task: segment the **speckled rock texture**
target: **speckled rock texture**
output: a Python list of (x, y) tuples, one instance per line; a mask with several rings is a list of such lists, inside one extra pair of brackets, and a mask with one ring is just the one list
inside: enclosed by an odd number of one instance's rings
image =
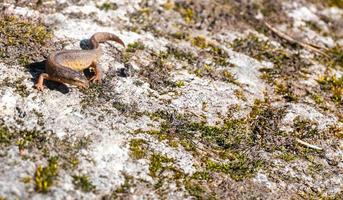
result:
[[(117, 0), (2, 0), (0, 6), (0, 200), (23, 199), (343, 199), (343, 0), (318, 1), (314, 0)], [(103, 54), (99, 61), (102, 71), (102, 82), (83, 89), (71, 85), (46, 81), (44, 90), (40, 92), (34, 86), (40, 73), (44, 72), (44, 61), (50, 53), (64, 49), (86, 49), (90, 38), (95, 32), (110, 32), (120, 37), (127, 44), (125, 48), (110, 41), (102, 44)], [(291, 41), (272, 30), (265, 22), (296, 41)], [(83, 73), (92, 75), (92, 68)]]

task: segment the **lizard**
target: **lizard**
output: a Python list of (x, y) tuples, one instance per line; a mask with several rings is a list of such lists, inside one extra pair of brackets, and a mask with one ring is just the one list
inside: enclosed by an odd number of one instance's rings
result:
[[(101, 71), (97, 63), (97, 59), (98, 60), (102, 54), (102, 50), (99, 44), (108, 41), (114, 41), (120, 44), (125, 47), (124, 42), (117, 36), (111, 33), (105, 32), (98, 32), (91, 36), (90, 41), (90, 49), (84, 50), (64, 50), (52, 53), (48, 57), (46, 61), (45, 67), (45, 71), (39, 75), (39, 77), (35, 86), (38, 90), (43, 91), (44, 85), (44, 80), (50, 80), (62, 83), (66, 83), (77, 86), (81, 88), (89, 88), (89, 81), (100, 83), (101, 79)], [(94, 68), (96, 74), (88, 80), (82, 71), (88, 68)]]

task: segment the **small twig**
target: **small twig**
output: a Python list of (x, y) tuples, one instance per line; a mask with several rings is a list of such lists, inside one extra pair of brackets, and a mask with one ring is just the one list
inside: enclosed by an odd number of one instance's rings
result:
[(286, 40), (290, 43), (297, 44), (304, 48), (314, 52), (318, 53), (327, 57), (329, 57), (330, 56), (323, 51), (323, 50), (327, 50), (327, 48), (318, 46), (318, 45), (301, 42), (296, 40), (289, 36), (284, 33), (281, 32), (275, 28), (270, 24), (268, 22), (264, 21), (265, 26), (279, 37)]
[(320, 151), (324, 150), (323, 149), (323, 148), (310, 144), (299, 139), (296, 139), (296, 143), (297, 141), (298, 143), (307, 147), (313, 149)]

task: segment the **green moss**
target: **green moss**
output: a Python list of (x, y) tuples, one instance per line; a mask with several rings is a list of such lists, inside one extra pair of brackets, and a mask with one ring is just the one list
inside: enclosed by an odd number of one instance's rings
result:
[(306, 90), (306, 88), (300, 88), (298, 83), (296, 82), (302, 78), (306, 78), (308, 73), (309, 73), (308, 68), (309, 64), (308, 61), (302, 58), (299, 53), (292, 53), (287, 51), (282, 48), (278, 48), (273, 45), (268, 41), (259, 39), (256, 35), (251, 34), (244, 38), (235, 39), (231, 45), (234, 50), (249, 55), (249, 56), (261, 61), (269, 61), (274, 64), (274, 68), (263, 68), (259, 71), (263, 73), (261, 78), (262, 78), (272, 85), (276, 85), (275, 89), (277, 93), (281, 95), (288, 101), (297, 101), (300, 97), (295, 94), (294, 89), (300, 90), (298, 89)]
[[(30, 93), (26, 85), (23, 84), (24, 78), (20, 78), (16, 80), (14, 84), (15, 84), (15, 89), (16, 93), (17, 93), (23, 97), (25, 97), (29, 96)], [(25, 65), (24, 63), (23, 65)]]
[(261, 70), (271, 73), (271, 75), (293, 75), (289, 72), (293, 72), (297, 73), (292, 76), (298, 75), (298, 76), (305, 72), (305, 67), (308, 64), (302, 59), (301, 59), (299, 54), (293, 54), (286, 51), (282, 49), (277, 48), (268, 41), (259, 39), (256, 35), (250, 34), (245, 38), (241, 38), (234, 40), (231, 46), (234, 50), (249, 55), (249, 56), (261, 61), (266, 60), (272, 62), (275, 66), (271, 69), (265, 69)]
[(132, 188), (134, 186), (133, 181), (134, 180), (133, 176), (132, 176), (125, 174), (124, 175), (125, 180), (123, 184), (115, 190), (115, 193), (129, 193), (130, 188)]
[(228, 62), (228, 59), (229, 57), (226, 51), (222, 48), (212, 43), (208, 43), (210, 44), (208, 45), (210, 49), (209, 53), (213, 56), (213, 59), (216, 64), (217, 65), (222, 66), (226, 66), (233, 67), (233, 65)]
[(172, 1), (168, 0), (167, 2), (163, 4), (163, 8), (166, 10), (170, 10), (174, 9), (175, 5), (176, 4)]
[(276, 93), (277, 94), (281, 95), (286, 99), (290, 101), (296, 101), (298, 99), (296, 95), (295, 96), (289, 85), (287, 85), (287, 82), (277, 82), (276, 84), (275, 82), (275, 86), (274, 89)]
[(302, 118), (298, 116), (293, 120), (294, 124), (294, 130), (293, 135), (298, 137), (299, 139), (308, 138), (315, 138), (320, 136), (319, 131), (317, 128), (318, 126), (318, 124), (312, 121), (306, 119), (302, 119)]
[(239, 99), (243, 100), (244, 101), (248, 100), (247, 99), (242, 90), (236, 89), (234, 92), (235, 96)]
[(32, 177), (28, 176), (24, 177), (20, 180), (20, 181), (26, 184), (28, 184), (32, 181)]
[(135, 159), (136, 160), (144, 158), (146, 155), (146, 151), (147, 147), (146, 146), (147, 144), (145, 140), (143, 139), (131, 139), (130, 142), (130, 154), (131, 158)]
[(176, 59), (181, 61), (185, 61), (189, 64), (194, 64), (197, 59), (195, 55), (193, 53), (182, 50), (172, 46), (167, 46), (168, 49), (166, 53), (167, 56), (171, 55), (172, 56)]
[(8, 145), (11, 141), (11, 140), (13, 137), (13, 133), (9, 131), (5, 128), (0, 126), (0, 145)]
[(133, 53), (134, 53), (138, 50), (144, 50), (145, 48), (144, 44), (142, 42), (138, 41), (136, 41), (136, 42), (128, 44), (126, 50), (126, 52)]
[(48, 161), (48, 165), (45, 167), (41, 166), (43, 165), (38, 165), (38, 166), (35, 172), (35, 190), (38, 192), (46, 193), (52, 185), (55, 179), (57, 178), (58, 174), (58, 158), (56, 157), (51, 157)]
[(292, 153), (288, 152), (285, 152), (280, 155), (276, 157), (279, 158), (287, 162), (289, 162), (294, 160), (298, 157)]
[(30, 148), (34, 146), (38, 148), (42, 148), (43, 143), (47, 140), (46, 136), (44, 133), (37, 131), (22, 131), (17, 135), (18, 139), (16, 141), (16, 145), (18, 146), (19, 150), (24, 150), (22, 149)]
[(71, 156), (70, 157), (69, 162), (71, 166), (71, 167), (75, 169), (79, 164), (80, 162), (78, 158), (73, 155)]
[(105, 96), (104, 91), (104, 85), (102, 84), (90, 84), (90, 87), (86, 89), (81, 89), (84, 95), (80, 103), (82, 108), (86, 108), (90, 106), (93, 106), (94, 104), (100, 97)]
[(208, 171), (198, 171), (194, 173), (191, 178), (197, 180), (203, 180), (207, 181), (211, 179), (210, 174), (210, 172)]
[(149, 175), (153, 177), (157, 177), (165, 170), (167, 166), (165, 165), (170, 165), (173, 161), (173, 159), (169, 158), (166, 156), (159, 154), (154, 153), (151, 157), (150, 159), (149, 170)]
[(176, 4), (175, 2), (175, 5), (174, 10), (180, 13), (184, 20), (187, 24), (190, 24), (194, 22), (196, 17), (196, 14), (192, 8), (187, 5), (186, 4), (177, 2)]
[(177, 31), (179, 32), (171, 33), (170, 32), (170, 36), (173, 38), (175, 38), (181, 40), (189, 40), (187, 39), (191, 36), (187, 33), (182, 31)]
[(317, 22), (310, 21), (306, 21), (308, 22), (305, 22), (307, 26), (308, 27), (315, 31), (316, 32), (320, 34), (322, 32), (323, 32), (322, 28), (319, 26)]
[(219, 80), (227, 82), (234, 84), (238, 86), (242, 86), (241, 85), (237, 80), (234, 74), (232, 74), (229, 70), (225, 69), (217, 69), (215, 65), (204, 64), (203, 66), (199, 66), (192, 71), (196, 76), (201, 77), (205, 77), (209, 78), (213, 80)]
[(219, 46), (207, 41), (206, 38), (205, 38), (201, 36), (197, 36), (192, 39), (191, 42), (194, 46), (198, 47), (211, 56), (215, 64), (221, 66), (228, 66), (232, 67), (232, 66), (228, 61), (228, 55), (224, 49), (220, 47)]
[[(240, 180), (251, 177), (263, 166), (262, 160), (257, 157), (250, 157), (238, 152), (243, 152), (247, 149), (251, 148), (256, 145), (256, 134), (263, 134), (260, 130), (265, 129), (272, 132), (265, 132), (264, 134), (270, 134), (271, 138), (278, 128), (270, 121), (273, 121), (274, 112), (267, 103), (259, 101), (256, 105), (248, 119), (234, 119), (229, 116), (224, 122), (224, 126), (212, 126), (202, 122), (192, 122), (183, 116), (177, 115), (173, 115), (169, 113), (158, 113), (159, 117), (165, 120), (161, 126), (161, 130), (153, 132), (157, 135), (163, 133), (168, 136), (166, 139), (178, 137), (181, 145), (185, 146), (185, 149), (193, 152), (197, 152), (197, 146), (192, 142), (199, 141), (206, 146), (206, 151), (216, 153), (218, 157), (221, 157), (232, 160), (228, 163), (210, 162), (206, 164), (206, 172), (216, 171), (230, 175), (234, 180)], [(163, 168), (161, 162), (156, 162), (155, 168), (159, 169)], [(279, 117), (278, 120), (283, 116), (278, 113), (274, 113)], [(267, 115), (265, 109), (270, 109)]]
[(52, 37), (52, 33), (41, 23), (18, 18), (14, 16), (0, 16), (0, 57), (4, 62), (9, 63), (18, 63), (22, 65), (26, 65), (39, 57), (42, 58), (43, 56), (41, 55), (42, 51), (47, 51), (47, 44)]
[(238, 85), (239, 85), (239, 83), (236, 78), (232, 73), (227, 70), (224, 70), (223, 72), (223, 76), (224, 80), (230, 83), (232, 83)]
[(343, 0), (327, 0), (325, 3), (329, 6), (335, 6), (339, 8), (343, 8)]
[[(182, 63), (184, 69), (201, 77), (206, 77), (214, 80), (218, 80), (227, 81), (239, 85), (239, 84), (235, 78), (228, 70), (224, 69), (216, 69), (217, 65), (231, 66), (227, 61), (228, 57), (224, 50), (214, 45), (209, 44), (207, 49), (202, 50), (214, 59), (213, 65), (205, 64), (200, 66), (199, 62), (195, 68), (195, 64), (198, 59), (195, 54), (189, 51), (182, 50), (174, 46), (170, 45), (167, 46), (167, 51), (163, 52), (154, 52), (150, 50), (146, 50), (152, 54), (150, 54), (152, 62), (148, 65), (141, 68), (140, 75), (147, 79), (150, 84), (151, 88), (159, 91), (162, 93), (168, 92), (171, 87), (180, 87), (180, 85), (171, 81), (169, 76), (174, 67), (175, 61), (172, 59), (176, 59)], [(129, 58), (127, 55), (127, 62)]]
[(76, 188), (80, 189), (85, 192), (89, 192), (94, 191), (96, 187), (90, 182), (92, 181), (90, 181), (88, 176), (84, 175), (79, 176), (75, 175), (74, 177), (73, 175), (73, 183), (76, 187)]
[(141, 31), (153, 33), (152, 34), (157, 37), (161, 37), (165, 36), (162, 29), (161, 29), (157, 26), (158, 22), (163, 21), (159, 18), (156, 18), (156, 16), (160, 16), (160, 10), (156, 12), (156, 10), (152, 9), (155, 7), (152, 7), (147, 4), (142, 2), (140, 6), (142, 8), (141, 9), (133, 13), (129, 13), (130, 21), (133, 25), (129, 26), (128, 29), (134, 32), (140, 33)]
[(328, 128), (328, 133), (333, 135), (339, 139), (343, 139), (343, 127), (339, 127), (338, 125), (333, 125)]
[(191, 42), (192, 42), (193, 45), (199, 47), (199, 48), (204, 49), (208, 47), (208, 43), (206, 39), (205, 38), (201, 36), (196, 36), (198, 37), (194, 37)]
[(224, 122), (224, 126), (210, 126), (203, 122), (193, 122), (188, 119), (184, 116), (180, 115), (176, 115), (169, 113), (160, 112), (157, 114), (159, 118), (165, 120), (161, 125), (161, 130), (149, 132), (149, 134), (154, 135), (160, 138), (160, 134), (165, 135), (162, 139), (166, 139), (175, 138), (176, 135), (180, 140), (181, 145), (183, 145), (186, 150), (193, 151), (197, 148), (193, 143), (195, 135), (208, 145), (213, 148), (228, 149), (235, 148), (241, 145), (246, 144), (252, 144), (252, 136), (249, 132), (248, 121), (240, 119), (235, 119), (227, 118)]
[(31, 148), (35, 147), (39, 149), (42, 149), (42, 147), (46, 141), (46, 133), (41, 132), (37, 131), (25, 131), (15, 132), (9, 131), (5, 128), (0, 128), (0, 144), (9, 145), (9, 144), (13, 144), (15, 142), (18, 147), (20, 151), (27, 148)]
[(319, 94), (312, 94), (312, 98), (315, 102), (316, 104), (320, 104), (324, 103), (324, 98)]
[(112, 106), (120, 112), (125, 112), (129, 109), (129, 105), (119, 101), (116, 101), (112, 103)]
[(152, 54), (152, 62), (147, 66), (142, 67), (139, 73), (140, 75), (146, 79), (152, 89), (162, 92), (162, 93), (168, 90), (168, 88), (169, 88), (175, 84), (170, 80), (170, 74), (171, 68), (166, 65), (166, 61), (169, 55), (165, 52), (159, 52), (157, 53)]
[(186, 139), (182, 139), (180, 142), (180, 143), (184, 148), (186, 151), (191, 151), (195, 152), (196, 150), (196, 145), (191, 141)]
[(170, 139), (170, 137), (168, 137), (168, 135), (164, 133), (160, 130), (151, 130), (147, 131), (140, 131), (145, 133), (151, 135), (155, 137), (160, 141), (167, 140), (165, 139)]
[(317, 59), (320, 60), (318, 61), (322, 63), (330, 68), (335, 68), (342, 69), (343, 67), (343, 50), (342, 46), (338, 45), (335, 46), (335, 47), (327, 49), (325, 52), (327, 56), (328, 57), (318, 56)]
[(205, 191), (204, 187), (199, 184), (195, 182), (189, 181), (185, 181), (184, 186), (185, 184), (185, 188), (189, 193), (189, 194), (197, 199), (202, 199), (202, 198), (204, 195)]
[(237, 181), (239, 181), (244, 180), (244, 179), (253, 177), (259, 169), (261, 169), (264, 165), (262, 160), (258, 160), (250, 159), (244, 154), (238, 154), (235, 159), (234, 159), (227, 163), (219, 163), (211, 160), (207, 160), (206, 165), (206, 169), (213, 172), (221, 172), (227, 174), (229, 174), (231, 178)]
[[(261, 0), (263, 1), (256, 2), (252, 5), (254, 5), (253, 10), (252, 9), (248, 10), (251, 12), (255, 12), (257, 11), (263, 14), (263, 16), (269, 20), (270, 22), (277, 23), (282, 24), (280, 23), (285, 23), (287, 19), (286, 14), (282, 6), (282, 1), (268, 0)], [(251, 24), (254, 28), (263, 33), (266, 32), (263, 28), (264, 28), (262, 24), (258, 24), (258, 21), (253, 21), (253, 19), (244, 19), (256, 23)]]
[(106, 2), (104, 3), (99, 6), (96, 6), (101, 10), (103, 10), (107, 12), (107, 11), (112, 10), (116, 10), (118, 9), (118, 5), (116, 3), (110, 2)]
[(334, 75), (332, 76), (324, 76), (318, 79), (317, 81), (321, 86), (321, 90), (322, 90), (331, 94), (331, 100), (339, 104), (342, 104), (343, 102), (343, 76), (342, 76), (339, 78), (338, 78)]
[[(235, 181), (244, 181), (253, 178), (259, 170), (268, 170), (269, 161), (264, 158), (265, 153), (288, 162), (301, 158), (312, 162), (317, 156), (322, 156), (322, 153), (297, 144), (294, 140), (295, 138), (306, 139), (325, 139), (322, 133), (317, 131), (317, 124), (301, 119), (295, 119), (294, 128), (294, 132), (288, 133), (279, 130), (287, 107), (273, 107), (268, 98), (261, 100), (256, 100), (251, 108), (251, 112), (247, 117), (239, 119), (233, 117), (234, 113), (238, 112), (239, 107), (235, 106), (229, 108), (228, 114), (220, 125), (210, 125), (205, 122), (189, 120), (191, 116), (183, 115), (172, 112), (159, 112), (148, 114), (155, 121), (161, 121), (161, 126), (160, 130), (155, 130), (148, 133), (155, 137), (169, 141), (176, 141), (182, 145), (187, 150), (191, 152), (200, 165), (195, 167), (200, 170), (189, 177), (173, 170), (172, 160), (165, 156), (156, 153), (150, 157), (149, 174), (160, 181), (155, 186), (156, 190), (163, 188), (165, 182), (169, 181), (181, 182), (190, 195), (195, 198), (201, 198), (214, 197), (215, 190), (212, 184), (215, 177), (230, 177)], [(338, 131), (334, 127), (332, 131), (326, 132), (329, 136)], [(170, 180), (170, 175), (172, 171), (174, 175), (174, 179)]]
[(180, 87), (178, 88), (185, 86), (185, 82), (182, 80), (178, 80), (180, 81), (175, 82), (175, 87)]

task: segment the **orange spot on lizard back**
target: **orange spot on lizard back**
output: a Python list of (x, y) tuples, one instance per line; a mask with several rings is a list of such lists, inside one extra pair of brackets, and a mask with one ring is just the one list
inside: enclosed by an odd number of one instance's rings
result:
[(86, 64), (81, 61), (67, 61), (61, 64), (64, 66), (70, 68), (74, 70), (80, 71), (83, 70), (88, 67)]

